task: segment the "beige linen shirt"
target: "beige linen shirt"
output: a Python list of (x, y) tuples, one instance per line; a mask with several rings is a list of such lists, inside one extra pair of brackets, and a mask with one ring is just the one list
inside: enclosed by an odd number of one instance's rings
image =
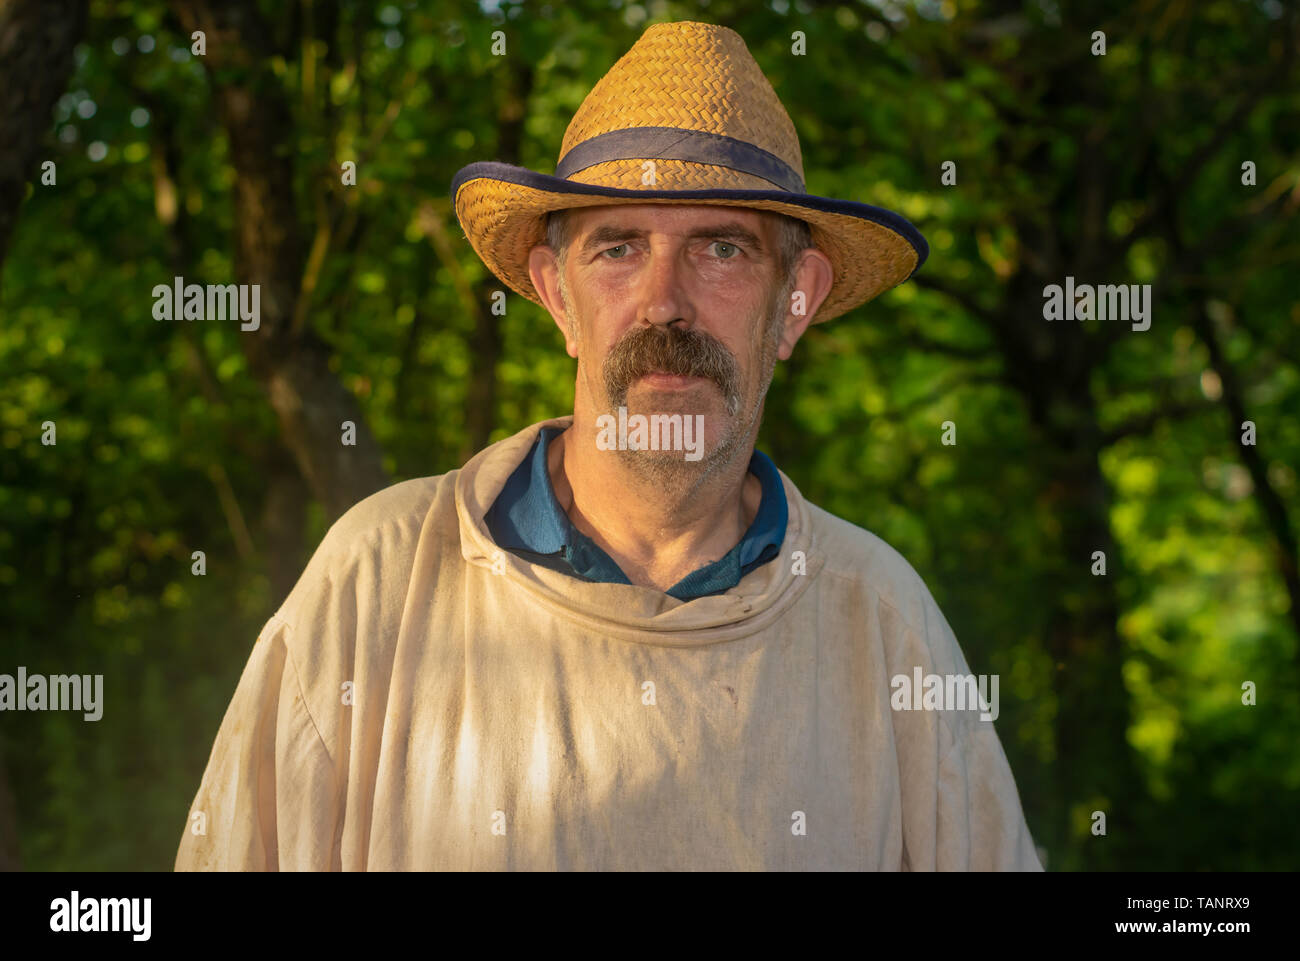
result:
[(360, 502), (333, 525), (293, 590), (260, 633), (219, 730), (175, 860), (184, 870), (1041, 870), (1007, 761), (993, 726), (974, 711), (894, 711), (889, 680), (897, 674), (970, 674), (954, 634), (921, 578), (888, 543), (806, 501), (783, 473), (790, 517), (781, 553), (724, 594), (682, 602), (647, 587), (585, 582), (497, 549), (483, 517), (544, 426), (569, 426), (568, 416), (534, 425), (482, 451), (460, 470), (396, 484)]

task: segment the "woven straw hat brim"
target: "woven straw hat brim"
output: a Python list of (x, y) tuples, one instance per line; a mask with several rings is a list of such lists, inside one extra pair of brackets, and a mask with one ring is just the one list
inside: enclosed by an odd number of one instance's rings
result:
[(832, 199), (778, 189), (737, 189), (669, 190), (616, 188), (566, 179), (495, 161), (471, 163), (456, 174), (451, 187), (452, 204), (467, 240), (492, 273), (521, 296), (540, 305), (541, 301), (529, 277), (528, 258), (532, 247), (545, 242), (545, 215), (553, 210), (579, 207), (651, 203), (736, 206), (779, 212), (809, 223), (813, 245), (822, 250), (835, 266), (832, 289), (811, 322), (820, 323), (838, 317), (910, 278), (925, 262), (929, 247), (920, 232), (907, 220), (893, 211), (860, 202)]

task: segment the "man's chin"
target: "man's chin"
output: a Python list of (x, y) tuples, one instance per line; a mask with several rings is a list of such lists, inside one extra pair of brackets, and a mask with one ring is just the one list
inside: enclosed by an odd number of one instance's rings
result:
[(652, 485), (659, 493), (670, 497), (683, 495), (693, 489), (703, 477), (710, 473), (711, 459), (707, 456), (696, 460), (685, 458), (682, 451), (628, 450), (618, 454), (626, 470), (632, 475)]

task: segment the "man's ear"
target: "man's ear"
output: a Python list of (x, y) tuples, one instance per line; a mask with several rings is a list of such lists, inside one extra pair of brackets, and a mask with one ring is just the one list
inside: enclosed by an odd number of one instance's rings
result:
[(802, 253), (796, 271), (796, 282), (788, 302), (777, 357), (783, 361), (789, 359), (797, 342), (806, 330), (815, 314), (828, 295), (833, 282), (834, 272), (832, 263), (822, 251), (814, 247), (805, 249)]
[(574, 337), (577, 331), (571, 330), (566, 318), (563, 301), (560, 290), (560, 264), (554, 251), (547, 244), (538, 244), (532, 248), (529, 254), (529, 273), (534, 287), (547, 310), (565, 338), (566, 352), (572, 357), (577, 358), (577, 343)]

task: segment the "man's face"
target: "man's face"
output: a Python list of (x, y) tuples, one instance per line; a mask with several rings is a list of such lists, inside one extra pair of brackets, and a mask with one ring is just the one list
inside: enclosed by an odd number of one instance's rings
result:
[(624, 451), (628, 463), (666, 481), (673, 474), (706, 472), (728, 461), (739, 445), (753, 437), (778, 354), (782, 353), (790, 296), (779, 273), (776, 220), (757, 211), (719, 206), (675, 206), (650, 204), (580, 209), (570, 214), (570, 242), (560, 278), (570, 354), (578, 359), (578, 391), (596, 416), (626, 407), (629, 414), (703, 415), (705, 456), (699, 462), (687, 462), (680, 451)]

